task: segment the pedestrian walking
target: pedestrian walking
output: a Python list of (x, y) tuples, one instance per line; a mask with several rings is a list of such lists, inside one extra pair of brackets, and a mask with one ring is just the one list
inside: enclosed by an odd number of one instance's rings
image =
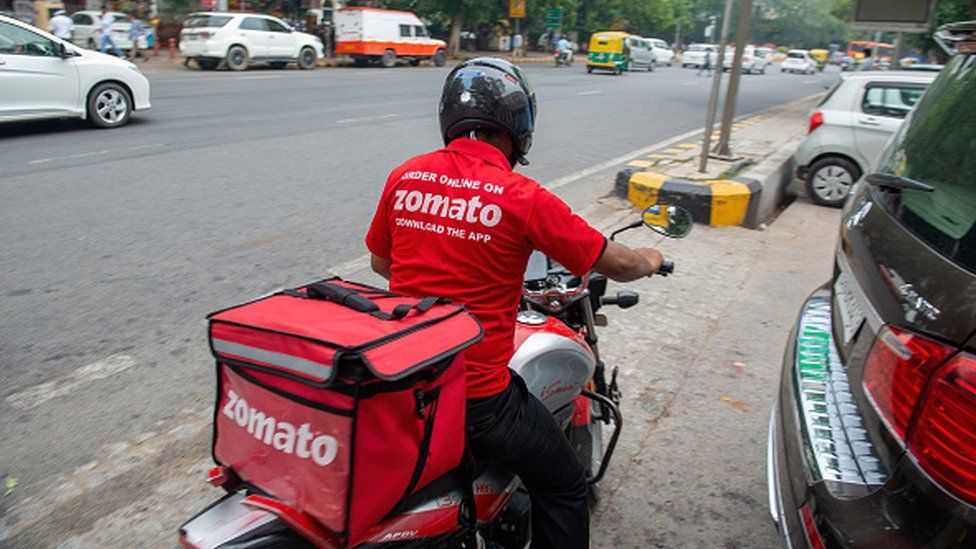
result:
[(521, 33), (516, 33), (513, 38), (513, 58), (519, 58), (523, 56), (523, 50), (524, 38)]
[(110, 13), (103, 7), (99, 21), (99, 29), (102, 35), (100, 51), (105, 54), (110, 47), (115, 55), (120, 58), (124, 58), (125, 54), (118, 48), (112, 39), (112, 25), (115, 19), (114, 15)]
[(858, 71), (873, 71), (877, 70), (877, 66), (875, 62), (871, 48), (865, 48), (863, 51), (863, 59), (859, 67)]
[(143, 27), (141, 21), (135, 17), (132, 17), (131, 21), (130, 36), (131, 44), (132, 42), (130, 53), (130, 60), (135, 61), (138, 55), (139, 42), (143, 35)]
[(704, 57), (703, 64), (699, 68), (697, 75), (700, 76), (704, 70), (707, 76), (711, 76), (712, 72), (711, 60), (712, 48), (706, 48), (706, 51), (704, 53)]
[(49, 22), (48, 27), (51, 33), (57, 37), (66, 41), (71, 41), (74, 28), (74, 24), (71, 18), (67, 16), (65, 10), (58, 9)]

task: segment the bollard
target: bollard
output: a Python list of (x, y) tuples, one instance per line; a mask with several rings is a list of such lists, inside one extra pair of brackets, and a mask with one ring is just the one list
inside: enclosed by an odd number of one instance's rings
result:
[(170, 58), (171, 60), (176, 58), (176, 42), (175, 38), (169, 38), (168, 43), (168, 47)]

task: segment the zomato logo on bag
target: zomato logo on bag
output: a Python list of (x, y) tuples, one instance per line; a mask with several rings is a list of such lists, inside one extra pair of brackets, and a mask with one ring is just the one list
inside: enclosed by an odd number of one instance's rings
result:
[(313, 436), (309, 423), (303, 423), (296, 429), (294, 425), (267, 415), (250, 405), (232, 390), (228, 390), (227, 395), (228, 399), (222, 410), (222, 414), (231, 419), (233, 423), (245, 430), (257, 440), (281, 452), (303, 459), (310, 459), (320, 466), (327, 466), (335, 460), (338, 450), (338, 442), (334, 437), (326, 435)]

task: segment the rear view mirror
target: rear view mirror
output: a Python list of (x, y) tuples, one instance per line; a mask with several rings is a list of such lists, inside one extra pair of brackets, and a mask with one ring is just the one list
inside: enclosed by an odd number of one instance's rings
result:
[(68, 50), (64, 43), (57, 41), (59, 42), (54, 42), (54, 47), (55, 53), (58, 57), (62, 59), (66, 59), (72, 57), (72, 53)]
[(653, 205), (645, 209), (642, 216), (642, 220), (645, 226), (670, 238), (683, 238), (689, 234), (693, 225), (693, 219), (691, 213), (687, 210), (679, 206)]

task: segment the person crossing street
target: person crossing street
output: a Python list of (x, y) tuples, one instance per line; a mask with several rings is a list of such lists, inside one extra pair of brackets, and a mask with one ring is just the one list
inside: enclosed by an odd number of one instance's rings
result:
[(112, 38), (112, 26), (115, 21), (115, 16), (103, 7), (99, 20), (99, 29), (102, 36), (100, 44), (100, 51), (105, 54), (110, 47), (116, 56), (123, 59), (126, 55), (117, 47)]

